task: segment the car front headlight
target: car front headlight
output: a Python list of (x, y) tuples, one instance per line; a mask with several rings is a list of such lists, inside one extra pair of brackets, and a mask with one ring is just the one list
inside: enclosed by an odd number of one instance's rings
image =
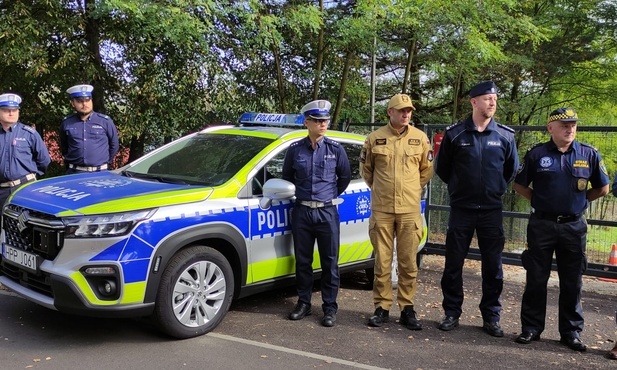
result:
[(143, 211), (88, 216), (72, 217), (64, 219), (66, 226), (65, 238), (86, 238), (109, 237), (115, 237), (124, 235), (130, 232), (137, 223), (150, 217), (155, 212), (152, 210), (147, 210)]

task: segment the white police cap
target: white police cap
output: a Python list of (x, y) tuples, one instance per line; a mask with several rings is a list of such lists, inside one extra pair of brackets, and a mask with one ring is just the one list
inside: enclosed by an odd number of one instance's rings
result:
[(302, 107), (301, 112), (305, 117), (309, 117), (314, 119), (318, 119), (325, 120), (330, 119), (329, 111), (331, 107), (331, 103), (326, 100), (316, 100), (309, 103)]
[(22, 102), (22, 98), (18, 95), (13, 93), (7, 93), (0, 95), (0, 107), (4, 107), (19, 108), (20, 103)]
[(85, 84), (80, 84), (82, 85), (77, 85), (73, 86), (66, 90), (66, 91), (70, 96), (73, 100), (73, 98), (82, 97), (90, 97), (92, 96), (93, 86)]

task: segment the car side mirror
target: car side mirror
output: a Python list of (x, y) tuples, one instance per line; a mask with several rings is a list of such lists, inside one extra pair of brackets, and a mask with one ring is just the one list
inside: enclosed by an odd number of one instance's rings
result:
[(259, 202), (261, 209), (267, 209), (271, 207), (272, 200), (281, 200), (292, 199), (295, 195), (295, 185), (288, 181), (280, 179), (275, 178), (267, 181), (266, 182), (263, 187), (263, 196)]

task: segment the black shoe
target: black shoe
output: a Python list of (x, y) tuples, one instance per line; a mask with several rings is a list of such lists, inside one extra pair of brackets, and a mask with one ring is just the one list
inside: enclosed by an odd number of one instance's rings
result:
[(327, 327), (332, 327), (335, 325), (336, 319), (336, 312), (334, 311), (327, 311), (321, 321), (322, 326)]
[(298, 320), (302, 319), (306, 316), (311, 315), (311, 305), (306, 303), (300, 302), (298, 302), (294, 309), (289, 315), (289, 319), (292, 320)]
[(484, 330), (490, 335), (496, 337), (503, 337), (504, 333), (501, 327), (500, 326), (499, 322), (487, 322), (485, 321), (483, 325)]
[(445, 316), (441, 321), (439, 327), (440, 330), (445, 331), (449, 331), (459, 326), (459, 319), (451, 316)]
[(532, 341), (536, 341), (540, 340), (540, 334), (537, 333), (532, 331), (526, 330), (521, 333), (515, 340), (518, 343), (524, 344), (528, 344)]
[(422, 325), (417, 318), (417, 314), (414, 310), (413, 306), (405, 306), (401, 313), (400, 320), (400, 324), (405, 325), (408, 329), (413, 330), (422, 330)]
[(581, 352), (586, 351), (586, 346), (580, 339), (577, 335), (574, 335), (570, 336), (562, 336), (559, 342), (567, 346), (572, 350)]
[(384, 323), (389, 321), (389, 311), (384, 309), (380, 307), (378, 307), (375, 311), (373, 316), (370, 317), (368, 322), (369, 326), (376, 327), (381, 327)]

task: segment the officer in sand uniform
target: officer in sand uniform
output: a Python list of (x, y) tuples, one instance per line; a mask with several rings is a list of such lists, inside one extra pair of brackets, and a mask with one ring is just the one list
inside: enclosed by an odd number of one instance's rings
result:
[(451, 207), (446, 238), (445, 264), (441, 282), (443, 297), (442, 305), (445, 315), (438, 328), (444, 331), (452, 330), (458, 326), (464, 298), (462, 270), (474, 232), (476, 233), (482, 261), (482, 298), (479, 306), (483, 320), (483, 328), (490, 336), (503, 337), (503, 331), (500, 326), (501, 303), (500, 298), (503, 287), (502, 254), (505, 242), (502, 211), (503, 207), (502, 197), (506, 191), (508, 183), (513, 179), (518, 165), (518, 156), (513, 130), (496, 122), (493, 117), (497, 107), (497, 86), (491, 81), (484, 81), (474, 86), (469, 92), (472, 113), (468, 118), (447, 128), (436, 158), (435, 172), (447, 184)]
[(516, 342), (526, 344), (539, 339), (545, 327), (547, 296), (547, 284), (551, 270), (552, 258), (555, 253), (560, 284), (558, 328), (561, 337), (560, 342), (575, 351), (586, 351), (586, 345), (579, 339), (584, 325), (583, 311), (581, 304), (582, 275), (586, 268), (586, 243), (587, 225), (584, 214), (590, 202), (608, 194), (610, 181), (600, 155), (594, 148), (575, 140), (578, 116), (572, 108), (558, 108), (549, 115), (547, 127), (551, 137), (548, 142), (535, 146), (527, 152), (515, 179), (514, 190), (530, 201), (533, 211), (530, 216), (527, 231), (527, 250), (523, 252), (522, 259), (523, 266), (526, 270), (526, 284), (521, 307), (522, 333), (516, 338)]
[(21, 185), (36, 180), (36, 176), (44, 173), (51, 161), (50, 155), (46, 146), (41, 137), (35, 129), (18, 122), (21, 97), (12, 93), (0, 94), (0, 122), (2, 126), (0, 133), (0, 207), (4, 204), (7, 198)]
[(71, 104), (76, 111), (76, 113), (65, 118), (61, 124), (60, 135), (60, 147), (67, 169), (67, 174), (83, 172), (94, 172), (108, 169), (119, 149), (119, 144), (117, 128), (109, 116), (93, 111), (92, 92), (94, 88), (90, 85), (77, 85), (66, 90), (71, 99)]
[(366, 140), (360, 156), (360, 173), (371, 190), (371, 215), (369, 221), (369, 236), (375, 252), (373, 292), (374, 315), (369, 318), (368, 325), (375, 327), (380, 327), (389, 320), (389, 311), (393, 303), (393, 293), (391, 272), (396, 238), (396, 247), (398, 270), (397, 302), (401, 311), (400, 323), (411, 330), (422, 330), (422, 323), (418, 320), (413, 301), (417, 288), (417, 279), (418, 269), (416, 261), (418, 246), (422, 237), (423, 227), (421, 213), (421, 199), (422, 189), (429, 181), (433, 174), (433, 153), (428, 138), (424, 132), (410, 125), (412, 112), (415, 108), (410, 97), (405, 94), (396, 94), (390, 99), (387, 110), (389, 123), (370, 134)]
[(325, 137), (330, 119), (330, 102), (323, 100), (316, 100), (305, 105), (301, 110), (305, 119), (304, 124), (308, 130), (307, 137), (291, 145), (286, 154), (283, 165), (282, 178), (295, 184), (296, 188), (296, 200), (292, 212), (291, 223), (296, 264), (296, 286), (298, 294), (298, 301), (294, 309), (289, 315), (289, 320), (299, 320), (311, 314), (311, 296), (313, 284), (313, 271), (312, 266), (315, 240), (317, 244), (322, 271), (321, 279), (322, 307), (324, 314), (321, 324), (327, 328), (335, 325), (338, 306), (336, 301), (340, 283), (338, 262), (340, 239), (340, 221), (335, 199), (344, 192), (351, 180), (350, 164), (344, 148), (337, 142)]

